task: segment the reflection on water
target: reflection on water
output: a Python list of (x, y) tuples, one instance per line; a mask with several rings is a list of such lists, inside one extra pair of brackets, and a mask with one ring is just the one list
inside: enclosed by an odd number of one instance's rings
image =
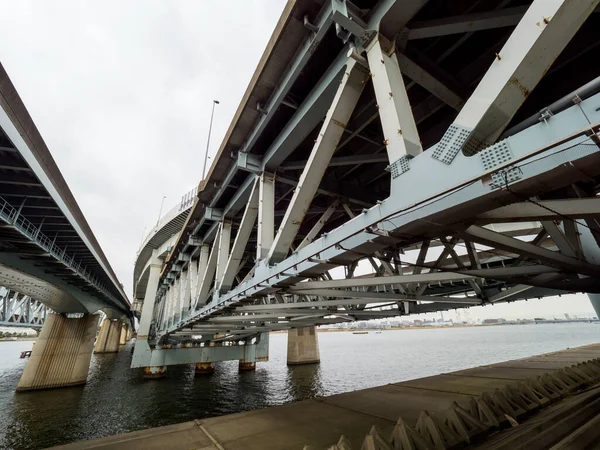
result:
[(79, 387), (15, 394), (15, 389), (26, 361), (19, 359), (20, 351), (31, 349), (31, 342), (0, 342), (0, 448), (42, 448), (74, 441), (264, 407), (364, 388), (547, 352), (598, 342), (600, 326), (595, 324), (550, 324), (515, 326), (389, 331), (380, 334), (356, 335), (349, 333), (319, 333), (321, 364), (286, 367), (287, 335), (275, 334), (270, 337), (270, 362), (257, 364), (256, 371), (239, 373), (237, 361), (218, 363), (214, 375), (195, 377), (193, 365), (169, 367), (167, 379), (142, 381), (141, 369), (130, 370), (131, 343), (116, 354), (93, 355), (87, 385)]

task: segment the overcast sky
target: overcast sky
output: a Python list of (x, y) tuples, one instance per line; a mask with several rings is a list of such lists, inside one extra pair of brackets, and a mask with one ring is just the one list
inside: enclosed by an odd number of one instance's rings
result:
[[(231, 1), (185, 0), (105, 0), (98, 2), (75, 0), (0, 0), (0, 59), (21, 96), (114, 269), (131, 298), (133, 264), (145, 227), (149, 229), (156, 223), (163, 196), (167, 196), (163, 211), (167, 211), (200, 181), (212, 101), (219, 100), (215, 115), (210, 154), (216, 152), (283, 8), (286, 0), (235, 0)], [(592, 313), (592, 308), (584, 295), (564, 299), (524, 302), (472, 310), (475, 316), (488, 317), (575, 313)]]

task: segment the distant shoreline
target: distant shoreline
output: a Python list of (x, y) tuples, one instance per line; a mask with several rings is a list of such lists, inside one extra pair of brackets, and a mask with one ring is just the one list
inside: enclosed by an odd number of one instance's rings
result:
[[(446, 325), (431, 325), (398, 327), (380, 328), (376, 327), (364, 328), (338, 328), (316, 329), (320, 333), (345, 332), (371, 332), (394, 331), (412, 330), (431, 329), (449, 329), (464, 328), (487, 327), (526, 325), (555, 324), (580, 323), (600, 323), (600, 320), (591, 320), (571, 321), (550, 321), (507, 323), (474, 324)], [(278, 331), (272, 331), (269, 333), (276, 334), (287, 333), (287, 330), (282, 330)]]
[(0, 342), (5, 341), (9, 342), (14, 341), (36, 341), (37, 339), (37, 337), (2, 337), (4, 338), (0, 338)]

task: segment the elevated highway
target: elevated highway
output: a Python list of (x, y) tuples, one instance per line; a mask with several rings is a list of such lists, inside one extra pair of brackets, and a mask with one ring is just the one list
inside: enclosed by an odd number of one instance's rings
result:
[(132, 365), (149, 367), (156, 376), (164, 373), (166, 365), (234, 359), (251, 362), (266, 357), (263, 348), (270, 330), (289, 329), (290, 349), (309, 348), (312, 356), (293, 356), (291, 363), (319, 361), (314, 325), (445, 310), (575, 292), (588, 292), (596, 310), (600, 311), (599, 185), (600, 72), (591, 62), (600, 55), (595, 31), (600, 26), (596, 0), (472, 1), (308, 1), (289, 1), (243, 98), (206, 179), (200, 182), (195, 202), (166, 261), (149, 272), (138, 339)]
[(0, 66), (0, 260), (0, 284), (41, 301), (58, 313), (91, 313), (102, 310), (111, 315), (131, 315), (129, 300), (75, 200), (67, 184), (4, 69)]
[[(127, 336), (126, 328), (133, 328), (133, 316), (129, 300), (109, 263), (51, 154), (3, 67), (0, 65), (0, 285), (18, 294), (3, 299), (3, 320), (9, 323), (25, 319), (33, 325), (40, 326), (39, 315), (43, 305), (56, 313), (44, 316), (44, 322), (38, 342), (19, 382), (18, 390), (25, 390), (64, 386), (85, 383), (93, 346), (97, 352), (118, 351), (119, 341)], [(96, 334), (100, 310), (106, 315), (96, 341)]]
[(183, 196), (180, 201), (169, 211), (159, 219), (154, 227), (147, 233), (142, 242), (136, 258), (133, 275), (134, 297), (133, 311), (140, 311), (146, 290), (152, 261), (158, 258), (164, 260), (176, 242), (181, 229), (185, 222), (195, 198), (197, 194), (197, 188), (194, 188)]

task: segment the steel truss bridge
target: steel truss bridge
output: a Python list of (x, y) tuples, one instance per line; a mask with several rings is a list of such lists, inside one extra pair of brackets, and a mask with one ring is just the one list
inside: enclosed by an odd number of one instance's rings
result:
[(5, 288), (0, 288), (0, 326), (19, 327), (39, 329), (43, 326), (46, 316), (49, 311), (45, 304), (28, 296), (15, 291), (12, 291)]
[(595, 63), (599, 55), (597, 0), (471, 1), (300, 1), (289, 1), (240, 105), (207, 178), (200, 183), (197, 196), (176, 243), (164, 261), (156, 259), (149, 274), (133, 366), (156, 364), (158, 352), (170, 352), (166, 363), (187, 362), (186, 355), (168, 345), (201, 336), (201, 342), (251, 339), (266, 331), (446, 310), (575, 292), (588, 292), (597, 312), (600, 308), (596, 295), (600, 293), (600, 138), (600, 74)]

